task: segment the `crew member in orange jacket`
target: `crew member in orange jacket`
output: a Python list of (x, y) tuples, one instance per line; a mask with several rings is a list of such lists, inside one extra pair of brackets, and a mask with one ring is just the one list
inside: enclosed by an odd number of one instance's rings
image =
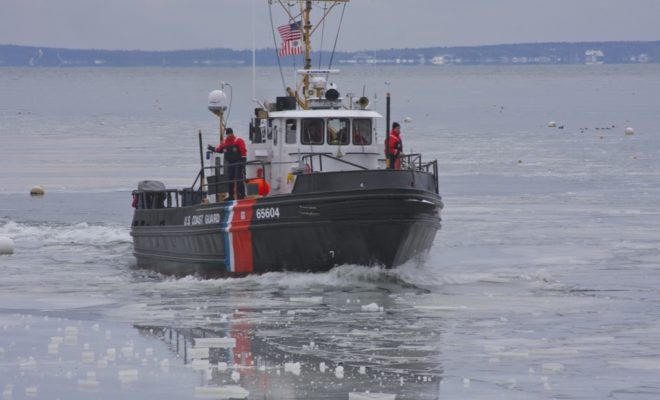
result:
[(245, 199), (245, 192), (244, 171), (247, 154), (245, 142), (240, 138), (235, 137), (232, 128), (227, 128), (226, 132), (226, 136), (222, 144), (220, 144), (214, 151), (224, 153), (224, 163), (228, 175), (229, 183), (228, 191), (229, 195), (226, 200), (235, 200), (235, 187), (238, 187), (238, 199)]
[(389, 148), (387, 148), (387, 137), (385, 145), (386, 147), (385, 152), (387, 157), (388, 167), (390, 169), (401, 169), (401, 162), (400, 158), (403, 149), (402, 142), (400, 135), (400, 124), (397, 122), (393, 122), (392, 127), (389, 136)]
[(263, 176), (263, 172), (262, 168), (258, 168), (257, 171), (257, 178), (255, 178), (248, 180), (248, 183), (253, 183), (258, 185), (258, 194), (261, 196), (265, 196), (269, 193), (270, 189), (270, 186), (268, 182)]

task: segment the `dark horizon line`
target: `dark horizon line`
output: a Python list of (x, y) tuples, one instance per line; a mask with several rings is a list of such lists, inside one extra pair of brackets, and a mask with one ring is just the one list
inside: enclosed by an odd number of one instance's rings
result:
[[(451, 49), (461, 49), (514, 46), (539, 45), (551, 45), (555, 44), (564, 45), (616, 43), (645, 44), (660, 43), (660, 39), (656, 40), (613, 40), (591, 41), (557, 41), (535, 42), (524, 42), (477, 45), (439, 46), (411, 47), (400, 47), (354, 50), (337, 50), (336, 53), (353, 53), (386, 51), (407, 50)], [(252, 48), (239, 49), (227, 47), (205, 47), (181, 49), (159, 50), (135, 49), (123, 49), (117, 48), (113, 49), (101, 48), (83, 48), (61, 47), (32, 45), (10, 44), (4, 44), (0, 43), (0, 47), (12, 47), (35, 48), (74, 51), (93, 51), (126, 52), (165, 53), (195, 51), (224, 50), (228, 50), (238, 52), (252, 52)], [(272, 47), (257, 47), (255, 51), (275, 51), (276, 49)], [(321, 50), (321, 52), (331, 52), (328, 50)], [(315, 50), (312, 52), (319, 52), (319, 50)]]

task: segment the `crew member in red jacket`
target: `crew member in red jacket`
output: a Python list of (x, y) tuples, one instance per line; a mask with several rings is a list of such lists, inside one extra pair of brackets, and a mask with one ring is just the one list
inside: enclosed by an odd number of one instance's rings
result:
[(224, 163), (228, 175), (229, 183), (228, 191), (229, 195), (226, 200), (235, 200), (235, 187), (238, 187), (238, 199), (245, 199), (245, 192), (244, 171), (247, 154), (245, 142), (240, 138), (235, 137), (232, 128), (227, 128), (226, 132), (226, 136), (222, 144), (220, 144), (214, 151), (224, 153)]
[(387, 157), (388, 169), (401, 169), (401, 162), (400, 158), (403, 149), (402, 142), (400, 135), (400, 124), (397, 122), (393, 122), (392, 127), (389, 136), (389, 147), (388, 149), (387, 137), (385, 145), (386, 146), (385, 151)]

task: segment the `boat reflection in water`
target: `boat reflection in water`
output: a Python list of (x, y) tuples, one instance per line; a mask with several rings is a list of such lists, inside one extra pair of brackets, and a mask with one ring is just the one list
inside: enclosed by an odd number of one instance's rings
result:
[[(438, 358), (436, 352), (423, 348), (416, 350), (414, 346), (382, 347), (372, 347), (366, 354), (364, 349), (356, 349), (360, 353), (351, 355), (346, 349), (355, 338), (328, 337), (327, 340), (305, 341), (295, 337), (281, 337), (279, 330), (293, 318), (289, 311), (263, 311), (280, 318), (282, 322), (269, 327), (260, 326), (258, 334), (250, 320), (253, 311), (238, 310), (214, 328), (176, 328), (160, 326), (136, 326), (141, 334), (157, 337), (168, 345), (169, 349), (177, 355), (187, 367), (199, 373), (199, 381), (193, 397), (208, 399), (364, 399), (439, 399), (439, 387), (442, 377), (437, 363), (431, 364), (427, 360)], [(370, 341), (366, 334), (359, 341)]]

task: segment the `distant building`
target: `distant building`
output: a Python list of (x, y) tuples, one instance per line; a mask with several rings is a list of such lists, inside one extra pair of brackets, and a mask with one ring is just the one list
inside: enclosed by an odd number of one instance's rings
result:
[(445, 56), (434, 56), (431, 60), (430, 62), (435, 65), (441, 65), (445, 64)]
[(603, 64), (604, 53), (600, 50), (596, 50), (590, 49), (585, 52), (585, 64), (590, 65), (594, 65)]
[(458, 58), (453, 55), (449, 55), (445, 54), (446, 55), (437, 55), (431, 58), (430, 63), (436, 65), (454, 64), (458, 64), (462, 63), (463, 60), (460, 58)]

